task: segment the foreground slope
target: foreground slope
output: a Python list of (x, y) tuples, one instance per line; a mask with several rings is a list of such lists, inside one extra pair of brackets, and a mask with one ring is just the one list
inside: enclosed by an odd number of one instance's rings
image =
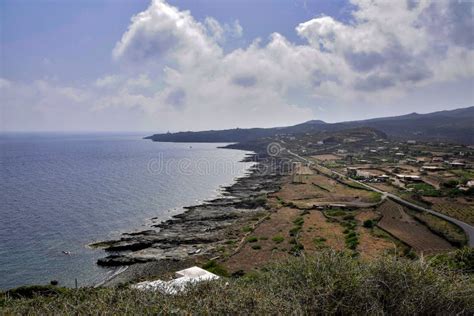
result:
[(345, 253), (324, 252), (315, 257), (303, 257), (293, 258), (283, 263), (268, 267), (260, 272), (238, 278), (224, 278), (220, 280), (198, 285), (179, 295), (164, 295), (157, 292), (143, 292), (126, 287), (118, 288), (85, 288), (77, 290), (53, 289), (33, 298), (25, 297), (32, 293), (25, 289), (13, 291), (0, 297), (0, 307), (5, 314), (27, 314), (31, 315), (60, 314), (219, 314), (259, 315), (264, 314), (395, 314), (472, 314), (474, 310), (474, 293), (473, 280), (468, 273), (461, 272), (472, 267), (473, 254), (471, 250), (462, 250), (453, 255), (456, 260), (441, 258), (417, 261), (411, 261), (393, 257), (381, 258), (367, 263), (351, 257)]

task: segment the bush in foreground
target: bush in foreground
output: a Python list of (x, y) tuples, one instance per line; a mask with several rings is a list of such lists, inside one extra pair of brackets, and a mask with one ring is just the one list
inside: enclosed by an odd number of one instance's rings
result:
[(315, 257), (305, 257), (293, 258), (285, 262), (267, 267), (261, 272), (235, 279), (223, 279), (190, 287), (187, 292), (174, 296), (151, 292), (143, 292), (126, 288), (103, 288), (97, 289), (87, 288), (62, 292), (53, 297), (38, 296), (32, 299), (13, 299), (5, 295), (0, 301), (0, 306), (6, 314), (154, 314), (162, 313), (205, 314), (363, 314), (470, 314), (474, 311), (474, 286), (472, 275), (460, 273), (441, 265), (432, 266), (426, 261), (412, 261), (391, 257), (386, 257), (367, 263), (352, 258), (346, 254), (329, 251)]

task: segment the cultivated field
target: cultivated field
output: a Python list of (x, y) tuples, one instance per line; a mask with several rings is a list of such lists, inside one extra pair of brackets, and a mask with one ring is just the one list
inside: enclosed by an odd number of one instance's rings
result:
[(311, 211), (310, 213), (304, 216), (304, 223), (303, 228), (299, 236), (299, 240), (303, 244), (305, 252), (312, 253), (327, 247), (336, 250), (341, 250), (345, 249), (345, 244), (343, 231), (344, 229), (338, 222), (329, 222), (323, 214), (319, 211)]
[(315, 159), (316, 159), (320, 161), (332, 161), (342, 159), (342, 158), (343, 157), (332, 154), (324, 154), (320, 155), (316, 155), (311, 157)]
[(289, 232), (294, 225), (293, 222), (302, 211), (293, 208), (283, 207), (278, 209), (266, 220), (256, 227), (254, 231), (249, 232), (244, 245), (237, 253), (229, 257), (223, 264), (229, 272), (235, 272), (241, 270), (247, 272), (264, 265), (269, 262), (280, 260), (289, 256), (289, 251), (293, 245), (289, 244), (291, 240)]
[(473, 202), (470, 202), (465, 198), (460, 197), (456, 198), (427, 197), (426, 197), (422, 198), (432, 204), (431, 208), (439, 212), (463, 221), (469, 224), (474, 226), (474, 206)]
[(367, 220), (371, 220), (376, 221), (380, 216), (375, 211), (371, 210), (362, 210), (357, 212), (356, 219), (360, 225), (357, 230), (359, 237), (359, 244), (357, 248), (362, 258), (367, 259), (371, 259), (381, 255), (385, 253), (390, 250), (395, 250), (396, 246), (394, 242), (387, 238), (383, 238), (375, 235), (372, 229), (361, 226)]
[(312, 207), (314, 205), (325, 205), (333, 203), (338, 203), (358, 205), (363, 206), (369, 203), (373, 203), (378, 201), (378, 196), (372, 192), (362, 189), (352, 188), (326, 176), (314, 174), (316, 175), (296, 175), (294, 178), (297, 182), (290, 182), (283, 185), (281, 190), (274, 195), (286, 202), (291, 202), (302, 208)]
[(449, 242), (433, 233), (425, 226), (417, 221), (405, 212), (404, 207), (390, 200), (387, 200), (377, 208), (380, 213), (381, 213), (382, 217), (378, 224), (378, 226), (405, 243), (412, 247), (416, 251), (420, 253), (433, 253), (441, 251), (455, 249)]

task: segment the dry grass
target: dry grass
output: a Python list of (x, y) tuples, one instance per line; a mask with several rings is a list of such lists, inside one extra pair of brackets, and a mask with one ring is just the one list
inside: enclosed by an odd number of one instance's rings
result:
[(467, 237), (461, 228), (445, 220), (438, 217), (425, 212), (421, 212), (408, 210), (408, 213), (423, 223), (432, 231), (436, 234), (441, 236), (457, 247), (461, 247), (467, 244)]
[(300, 177), (298, 183), (288, 182), (283, 185), (280, 191), (274, 194), (276, 196), (282, 200), (289, 202), (292, 202), (302, 208), (307, 208), (316, 205), (321, 205), (335, 203), (372, 203), (379, 198), (374, 196), (374, 192), (350, 187), (323, 175), (305, 175)]
[(427, 227), (415, 220), (415, 219), (405, 212), (404, 207), (390, 200), (386, 200), (377, 210), (382, 214), (382, 219), (378, 222), (378, 226), (397, 238), (410, 246), (417, 252), (430, 253), (449, 250), (453, 249), (450, 243), (441, 237), (431, 232)]
[(379, 315), (383, 314), (396, 315), (428, 314), (471, 315), (474, 311), (474, 284), (472, 276), (451, 270), (442, 265), (432, 266), (429, 260), (417, 261), (402, 260), (396, 257), (385, 257), (366, 263), (353, 258), (346, 254), (329, 251), (314, 257), (293, 258), (285, 262), (268, 267), (262, 272), (235, 279), (224, 279), (197, 285), (178, 295), (164, 295), (157, 292), (144, 292), (127, 288), (85, 288), (77, 290), (65, 290), (51, 296), (37, 296), (32, 298), (16, 299), (8, 295), (0, 296), (1, 314), (12, 315), (20, 314), (31, 315), (123, 315), (179, 314), (216, 315), (228, 314), (243, 315), (282, 314), (311, 315)]
[(431, 208), (439, 212), (460, 220), (474, 226), (474, 204), (461, 197), (457, 198), (450, 198), (424, 197), (424, 200), (428, 201), (433, 204)]
[[(281, 260), (289, 256), (288, 250), (291, 248), (289, 231), (294, 226), (293, 222), (302, 211), (286, 207), (283, 207), (278, 209), (266, 220), (256, 227), (254, 231), (251, 233), (251, 237), (257, 238), (253, 243), (248, 240), (245, 245), (236, 253), (224, 261), (223, 264), (231, 273), (241, 270), (246, 272), (261, 267), (269, 262)], [(283, 237), (283, 241), (277, 243), (272, 239), (277, 236)], [(252, 248), (256, 243), (261, 247), (257, 249)]]

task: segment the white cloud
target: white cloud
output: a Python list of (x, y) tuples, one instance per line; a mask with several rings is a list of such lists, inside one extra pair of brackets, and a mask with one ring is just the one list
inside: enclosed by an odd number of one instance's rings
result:
[[(131, 67), (120, 67), (116, 74), (101, 77), (88, 87), (79, 89), (49, 85), (41, 89), (41, 85), (33, 84), (31, 90), (40, 95), (37, 103), (45, 105), (50, 100), (68, 100), (80, 107), (83, 117), (90, 113), (97, 117), (132, 111), (134, 115), (129, 115), (129, 126), (139, 125), (144, 129), (154, 128), (191, 130), (228, 127), (273, 126), (295, 123), (315, 118), (316, 113), (336, 117), (362, 112), (351, 107), (363, 105), (375, 113), (378, 108), (388, 107), (409, 96), (414, 90), (449, 81), (470, 80), (474, 77), (473, 3), (465, 1), (416, 1), (352, 0), (354, 7), (351, 21), (338, 21), (328, 16), (321, 16), (297, 25), (294, 31), (306, 42), (297, 45), (278, 33), (271, 34), (266, 45), (257, 39), (248, 46), (229, 51), (223, 50), (227, 39), (242, 37), (243, 29), (238, 21), (223, 24), (210, 16), (200, 23), (187, 11), (181, 11), (162, 0), (154, 0), (146, 10), (133, 17), (130, 26), (113, 49), (113, 56), (119, 65), (124, 64)], [(0, 81), (0, 87), (12, 88), (12, 83)], [(472, 102), (471, 93), (466, 93), (465, 99)], [(24, 98), (19, 96), (15, 103)]]

